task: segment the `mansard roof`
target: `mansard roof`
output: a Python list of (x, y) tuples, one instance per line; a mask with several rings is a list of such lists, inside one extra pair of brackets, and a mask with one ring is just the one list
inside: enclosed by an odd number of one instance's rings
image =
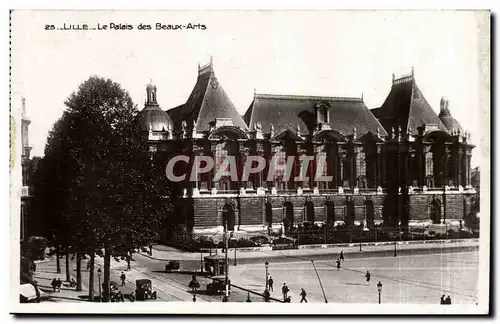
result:
[(176, 125), (180, 124), (184, 119), (188, 125), (196, 124), (196, 131), (209, 131), (210, 127), (210, 123), (215, 122), (217, 118), (231, 119), (234, 126), (241, 128), (243, 131), (247, 131), (248, 128), (232, 102), (217, 79), (215, 75), (212, 63), (200, 68), (197, 81), (190, 96), (185, 104), (167, 111), (175, 120)]
[(366, 106), (362, 98), (286, 95), (262, 94), (255, 94), (254, 99), (244, 116), (246, 121), (251, 129), (256, 128), (256, 124), (260, 123), (263, 133), (271, 133), (271, 123), (274, 129), (274, 134), (279, 134), (286, 130), (290, 130), (294, 131), (299, 127), (302, 134), (311, 133), (314, 129), (316, 121), (316, 114), (315, 107), (319, 104), (323, 104), (328, 107), (329, 113), (330, 125), (331, 129), (336, 131), (345, 136), (352, 135), (354, 127), (359, 135), (371, 131), (376, 134), (378, 128), (380, 133), (385, 136), (387, 133)]
[(415, 81), (414, 75), (412, 70), (412, 74), (404, 76), (398, 79), (393, 79), (393, 84), (390, 92), (383, 104), (376, 112), (380, 121), (386, 130), (390, 132), (392, 128), (400, 126), (402, 129), (406, 129), (408, 133), (414, 135), (418, 134), (417, 128), (425, 125), (434, 127), (438, 130), (447, 132), (447, 129), (425, 98)]

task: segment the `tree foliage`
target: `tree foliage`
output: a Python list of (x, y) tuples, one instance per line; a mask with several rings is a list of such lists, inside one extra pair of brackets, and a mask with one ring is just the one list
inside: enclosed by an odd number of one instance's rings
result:
[(67, 109), (54, 126), (48, 137), (45, 155), (38, 168), (35, 194), (46, 218), (48, 236), (53, 244), (74, 252), (101, 254), (102, 249), (114, 256), (124, 256), (130, 251), (157, 239), (170, 206), (168, 198), (169, 194), (161, 162), (152, 155), (136, 120), (138, 111), (127, 91), (118, 84), (110, 80), (93, 76), (80, 85), (78, 89), (69, 96), (65, 103)]

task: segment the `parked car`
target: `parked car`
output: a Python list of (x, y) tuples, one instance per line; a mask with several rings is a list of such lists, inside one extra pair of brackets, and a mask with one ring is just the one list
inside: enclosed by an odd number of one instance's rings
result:
[(269, 244), (270, 242), (268, 238), (264, 236), (254, 236), (256, 237), (251, 237), (250, 240), (255, 243), (260, 245), (265, 244)]
[(156, 300), (157, 298), (157, 292), (152, 290), (152, 284), (151, 280), (147, 279), (140, 279), (136, 280), (136, 286), (135, 295), (136, 300), (140, 300), (144, 301), (148, 299), (152, 299)]
[(175, 260), (173, 261), (168, 261), (166, 265), (165, 266), (165, 272), (167, 272), (178, 271), (180, 268), (180, 262)]
[[(215, 276), (211, 278), (213, 280), (212, 283), (207, 284), (206, 292), (209, 294), (215, 294), (224, 293), (225, 291), (225, 276)], [(231, 290), (230, 281), (228, 278), (228, 287), (229, 291)]]
[(290, 238), (285, 237), (281, 237), (281, 238), (276, 239), (272, 242), (273, 246), (272, 245), (273, 250), (296, 249), (298, 248), (298, 244), (297, 240)]

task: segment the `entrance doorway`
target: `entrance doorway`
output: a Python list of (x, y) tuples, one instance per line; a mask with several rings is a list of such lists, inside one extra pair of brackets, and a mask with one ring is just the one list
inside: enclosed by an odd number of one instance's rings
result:
[(283, 205), (284, 220), (284, 224), (285, 230), (288, 230), (292, 228), (294, 224), (294, 214), (293, 210), (294, 208), (292, 203), (290, 202), (285, 202)]
[(305, 208), (306, 218), (307, 222), (312, 223), (314, 223), (315, 218), (314, 211), (314, 206), (312, 202), (310, 201), (309, 201), (305, 203)]
[(223, 208), (223, 214), (222, 212), (223, 221), (223, 225), (226, 226), (228, 231), (234, 231), (235, 223), (235, 214), (233, 206), (230, 204), (226, 204)]
[(439, 200), (435, 199), (431, 202), (430, 211), (430, 217), (433, 223), (436, 224), (440, 224), (441, 220), (441, 204)]
[(367, 226), (370, 228), (374, 226), (374, 216), (375, 212), (374, 208), (374, 204), (372, 200), (366, 200), (366, 218)]

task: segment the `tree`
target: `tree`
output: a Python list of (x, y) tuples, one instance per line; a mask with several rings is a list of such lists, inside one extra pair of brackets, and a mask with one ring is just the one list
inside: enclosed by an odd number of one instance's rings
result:
[[(70, 251), (89, 254), (92, 261), (94, 253), (100, 254), (104, 248), (104, 261), (103, 294), (104, 298), (109, 297), (110, 257), (125, 257), (135, 248), (145, 245), (156, 239), (161, 230), (166, 213), (170, 209), (169, 196), (164, 171), (165, 161), (150, 154), (149, 148), (143, 139), (136, 117), (138, 112), (129, 95), (120, 85), (112, 81), (93, 76), (83, 83), (66, 101), (67, 110), (50, 133), (46, 150), (46, 175), (41, 196), (53, 195), (56, 189), (58, 200), (45, 208), (53, 244), (63, 253)], [(90, 271), (90, 281), (93, 281), (93, 271)]]

